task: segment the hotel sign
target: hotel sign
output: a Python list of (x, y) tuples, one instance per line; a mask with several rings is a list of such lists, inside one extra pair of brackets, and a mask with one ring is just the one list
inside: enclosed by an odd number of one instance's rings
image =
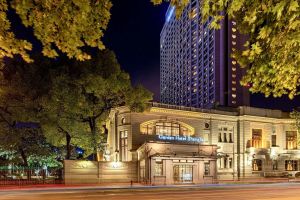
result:
[(189, 142), (197, 142), (199, 143), (204, 142), (204, 139), (199, 137), (182, 136), (164, 136), (160, 135), (159, 134), (158, 139), (163, 140), (170, 141), (174, 141)]

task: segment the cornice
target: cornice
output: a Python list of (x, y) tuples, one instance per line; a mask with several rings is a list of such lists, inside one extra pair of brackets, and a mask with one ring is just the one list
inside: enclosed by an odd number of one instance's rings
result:
[(241, 115), (243, 116), (239, 116), (239, 120), (255, 122), (259, 122), (274, 123), (281, 124), (279, 123), (284, 123), (289, 124), (294, 122), (292, 121), (294, 120), (290, 119), (274, 118), (258, 116), (246, 115)]
[[(272, 123), (275, 124), (292, 124), (293, 120), (289, 118), (276, 118), (260, 116), (248, 115), (234, 115), (236, 113), (233, 113), (233, 115), (224, 114), (203, 112), (195, 111), (179, 110), (170, 108), (152, 107), (148, 110), (143, 112), (146, 114), (159, 115), (163, 114), (173, 116), (175, 115), (179, 117), (184, 117), (196, 119), (213, 120), (229, 121), (233, 122), (237, 122), (238, 120), (254, 122)], [(128, 107), (124, 106), (116, 108), (112, 111), (118, 111), (119, 114), (127, 114), (130, 112)]]
[(237, 116), (224, 115), (220, 114), (210, 113), (196, 112), (192, 111), (178, 110), (173, 109), (165, 108), (152, 107), (150, 110), (150, 113), (162, 113), (170, 115), (170, 114), (174, 115), (190, 117), (200, 119), (208, 119), (208, 120), (212, 119), (217, 120), (236, 121), (238, 120)]

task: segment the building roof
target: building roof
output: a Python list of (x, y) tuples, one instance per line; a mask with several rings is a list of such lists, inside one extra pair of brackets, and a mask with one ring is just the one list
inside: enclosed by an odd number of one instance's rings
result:
[(241, 106), (237, 108), (231, 107), (219, 106), (213, 109), (205, 109), (192, 107), (188, 107), (175, 105), (165, 104), (161, 103), (151, 102), (151, 107), (163, 108), (170, 109), (188, 111), (205, 113), (216, 114), (224, 115), (237, 116), (249, 115), (250, 116), (256, 116), (274, 118), (278, 118), (285, 119), (290, 118), (289, 113), (278, 110), (268, 109), (258, 108), (246, 106)]

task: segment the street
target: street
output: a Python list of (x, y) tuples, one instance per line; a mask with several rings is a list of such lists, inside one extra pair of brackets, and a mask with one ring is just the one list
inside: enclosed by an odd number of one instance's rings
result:
[(270, 199), (275, 200), (300, 200), (300, 184), (293, 183), (291, 184), (264, 184), (242, 185), (229, 185), (220, 186), (216, 185), (184, 188), (180, 187), (166, 188), (144, 188), (122, 189), (116, 189), (106, 190), (94, 188), (86, 188), (82, 189), (78, 188), (70, 189), (54, 189), (33, 190), (25, 189), (27, 190), (3, 191), (0, 190), (0, 200), (75, 200), (117, 200), (140, 200), (138, 199), (147, 200), (172, 200), (176, 199), (185, 200), (257, 200), (266, 200)]

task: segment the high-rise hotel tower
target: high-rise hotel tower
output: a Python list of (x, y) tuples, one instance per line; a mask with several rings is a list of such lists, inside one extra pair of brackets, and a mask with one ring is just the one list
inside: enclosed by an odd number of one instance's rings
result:
[(178, 20), (175, 15), (175, 8), (170, 6), (166, 14), (165, 23), (161, 33), (160, 50), (161, 64), (160, 79), (161, 83), (160, 88), (162, 103), (203, 108), (211, 108), (217, 105), (236, 107), (242, 105), (246, 106), (250, 104), (248, 89), (241, 86), (239, 82), (244, 71), (240, 69), (237, 63), (230, 55), (238, 49), (242, 48), (245, 41), (245, 37), (237, 33), (236, 22), (226, 18), (222, 21), (220, 30), (214, 30), (209, 28), (211, 19), (202, 24), (200, 0), (192, 0), (181, 16)]

